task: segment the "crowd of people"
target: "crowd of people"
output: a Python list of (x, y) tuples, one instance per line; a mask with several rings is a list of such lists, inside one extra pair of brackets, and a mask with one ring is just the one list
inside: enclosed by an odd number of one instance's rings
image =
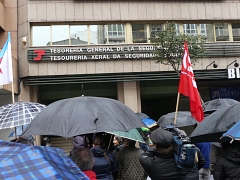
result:
[(179, 168), (175, 161), (173, 143), (173, 133), (160, 127), (150, 132), (148, 136), (154, 146), (150, 146), (146, 143), (136, 145), (135, 141), (117, 136), (114, 136), (112, 142), (114, 147), (112, 148), (107, 147), (103, 137), (96, 135), (93, 140), (91, 145), (87, 135), (77, 136), (73, 139), (74, 147), (70, 153), (70, 156), (77, 166), (92, 180), (145, 180), (147, 179), (158, 180), (162, 179), (167, 180), (173, 179), (178, 180), (209, 180), (212, 173), (215, 180), (240, 179), (240, 145), (239, 141), (235, 141), (232, 143), (222, 143), (222, 146), (218, 148), (218, 153), (214, 153), (214, 158), (211, 154), (215, 146), (208, 142), (204, 142), (195, 144), (197, 152), (195, 160), (196, 162), (196, 166), (190, 170)]

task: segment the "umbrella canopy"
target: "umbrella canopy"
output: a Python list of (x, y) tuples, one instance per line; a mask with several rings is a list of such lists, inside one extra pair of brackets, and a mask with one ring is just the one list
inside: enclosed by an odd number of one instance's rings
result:
[(238, 104), (239, 102), (233, 99), (226, 98), (224, 99), (216, 99), (209, 101), (206, 102), (202, 104), (203, 110), (205, 112), (212, 112), (217, 110), (223, 108), (231, 106), (235, 104)]
[(0, 129), (12, 128), (15, 127), (27, 124), (29, 124), (36, 115), (43, 110), (46, 106), (42, 104), (31, 102), (27, 102), (22, 101), (14, 103), (5, 105), (0, 107)]
[(65, 137), (67, 138), (82, 134), (95, 133), (99, 132), (112, 131), (128, 131), (134, 128), (145, 127), (145, 125), (140, 121), (138, 117), (130, 108), (119, 101), (113, 99), (98, 97), (82, 96), (80, 97), (71, 98), (57, 101), (49, 105), (40, 113), (36, 116), (23, 133), (23, 135), (53, 135)]
[[(177, 116), (176, 123), (176, 127), (181, 127), (194, 125), (198, 123), (198, 122), (191, 114), (191, 112), (187, 111), (178, 111)], [(162, 127), (168, 126), (169, 125), (173, 125), (175, 116), (175, 112), (170, 112), (172, 113), (169, 113), (160, 117), (157, 122), (158, 125)]]
[(141, 121), (149, 128), (151, 128), (157, 125), (156, 121), (152, 119), (147, 115), (144, 113), (136, 113)]
[(106, 131), (106, 133), (112, 134), (118, 136), (132, 140), (142, 142), (140, 143), (145, 143), (145, 142), (140, 134), (137, 129), (131, 129), (131, 130), (126, 132), (124, 131)]
[(140, 120), (144, 118), (150, 118), (147, 114), (143, 113), (136, 113), (138, 116)]
[(72, 179), (85, 180), (90, 179), (86, 177), (86, 176), (64, 152), (63, 150), (57, 148), (42, 146), (32, 146), (24, 144), (9, 142), (7, 142), (0, 140), (0, 179), (10, 180), (11, 179), (36, 179), (41, 180), (46, 179), (50, 180), (63, 179)]
[(223, 134), (221, 138), (222, 142), (229, 141), (231, 142), (235, 140), (240, 140), (240, 122), (239, 122), (232, 127), (225, 133)]
[(157, 125), (156, 121), (150, 118), (143, 118), (142, 121), (148, 128), (153, 128), (151, 127), (157, 126)]
[(224, 108), (222, 108), (214, 112), (208, 116), (204, 118), (204, 119), (196, 128), (192, 133), (190, 136), (192, 141), (195, 142), (202, 142), (206, 141), (211, 142), (219, 142), (221, 135), (227, 131), (234, 125), (240, 121), (240, 110), (239, 112), (240, 107), (240, 103)]

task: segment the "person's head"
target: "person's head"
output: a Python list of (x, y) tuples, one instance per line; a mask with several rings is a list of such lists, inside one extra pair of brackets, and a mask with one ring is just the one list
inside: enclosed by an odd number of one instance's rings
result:
[(135, 146), (136, 141), (128, 139), (125, 138), (124, 141), (124, 147), (130, 146), (134, 147), (132, 146)]
[(119, 136), (114, 136), (113, 141), (114, 146), (121, 144), (123, 142), (123, 138), (122, 138)]
[(92, 168), (94, 165), (94, 157), (91, 151), (87, 148), (81, 148), (76, 150), (75, 150), (71, 158), (76, 165), (83, 171), (92, 170)]
[(103, 148), (105, 146), (104, 139), (102, 137), (98, 136), (97, 135), (93, 142), (93, 147), (98, 147)]
[(74, 137), (73, 141), (74, 149), (83, 148), (83, 147), (88, 148), (89, 146), (89, 141), (87, 137), (85, 136), (77, 136), (75, 137)]
[(161, 153), (166, 154), (167, 154), (173, 151), (172, 144), (172, 140), (173, 136), (172, 133), (166, 130), (165, 130), (161, 127), (159, 127), (159, 128), (155, 130), (151, 133), (150, 138), (153, 143), (156, 147), (156, 150)]

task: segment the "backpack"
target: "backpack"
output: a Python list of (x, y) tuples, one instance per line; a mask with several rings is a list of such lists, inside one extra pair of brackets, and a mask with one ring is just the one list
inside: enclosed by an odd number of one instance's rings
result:
[(195, 145), (191, 143), (190, 139), (185, 135), (177, 128), (173, 126), (166, 126), (165, 128), (173, 133), (173, 141), (172, 143), (174, 151), (174, 156), (176, 164), (179, 168), (187, 170), (190, 170), (196, 167), (197, 159), (196, 152), (197, 154), (197, 149)]

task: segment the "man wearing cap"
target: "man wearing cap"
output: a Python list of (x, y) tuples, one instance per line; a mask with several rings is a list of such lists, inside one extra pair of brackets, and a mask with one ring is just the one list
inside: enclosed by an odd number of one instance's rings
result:
[(187, 171), (182, 169), (178, 168), (175, 162), (173, 151), (172, 142), (172, 137), (173, 139), (172, 133), (159, 127), (158, 129), (157, 129), (152, 132), (150, 137), (153, 143), (156, 148), (154, 151), (147, 151), (142, 154), (139, 159), (142, 166), (152, 180), (161, 180), (159, 179), (169, 180), (173, 179), (178, 180), (185, 180), (186, 178)]

